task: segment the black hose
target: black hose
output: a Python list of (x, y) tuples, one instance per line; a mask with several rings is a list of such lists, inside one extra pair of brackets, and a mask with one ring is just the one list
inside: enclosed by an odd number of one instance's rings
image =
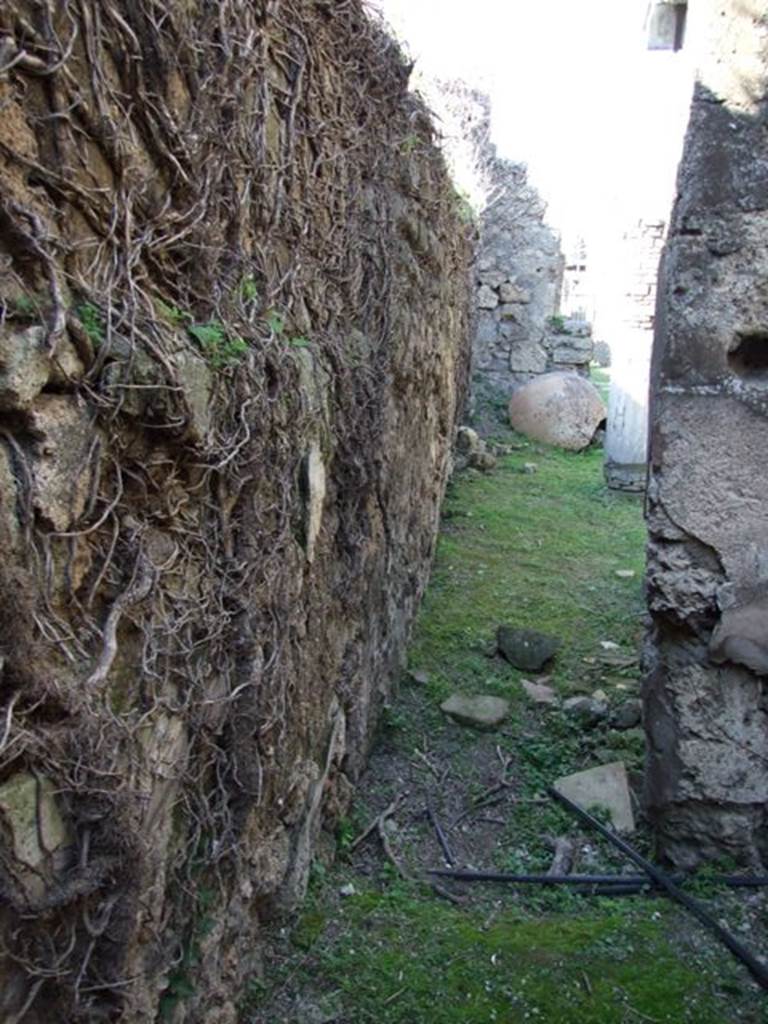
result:
[(441, 847), (447, 864), (452, 865), (456, 864), (456, 859), (451, 848), (446, 835), (435, 814), (429, 796), (427, 796), (426, 807), (428, 816), (432, 824)]
[[(627, 875), (575, 874), (559, 875), (537, 874), (522, 874), (478, 871), (450, 868), (448, 869), (431, 869), (427, 873), (466, 882), (494, 882), (514, 884), (566, 885), (583, 886), (598, 885), (607, 889), (613, 887), (637, 890), (649, 887), (659, 888), (658, 884), (649, 879), (646, 875)], [(741, 887), (756, 888), (768, 886), (768, 876), (711, 875), (706, 878), (706, 882), (731, 887)], [(695, 880), (695, 876), (680, 875), (669, 876), (677, 884)]]
[(554, 788), (550, 788), (549, 793), (567, 809), (592, 827), (637, 865), (642, 868), (651, 879), (715, 934), (720, 941), (740, 960), (746, 965), (753, 977), (763, 989), (768, 990), (768, 968), (751, 951), (715, 920), (701, 904), (679, 888), (669, 876), (641, 855), (628, 843), (605, 826), (596, 818)]

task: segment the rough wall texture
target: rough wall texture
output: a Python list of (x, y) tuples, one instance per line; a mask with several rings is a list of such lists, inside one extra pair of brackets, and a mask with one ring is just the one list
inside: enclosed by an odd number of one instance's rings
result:
[(768, 441), (768, 161), (765, 90), (768, 61), (765, 4), (728, 0), (692, 5), (693, 30), (703, 56), (679, 181), (679, 192), (660, 278), (657, 331), (652, 368), (651, 461), (648, 507), (650, 533), (648, 589), (652, 626), (647, 649), (646, 723), (650, 744), (647, 796), (663, 853), (684, 866), (724, 852), (756, 866), (768, 862), (768, 705), (765, 688), (768, 669), (768, 479), (764, 468)]
[(548, 369), (572, 364), (573, 349), (578, 349), (576, 363), (589, 362), (581, 354), (592, 342), (558, 338), (550, 320), (558, 313), (565, 263), (557, 235), (544, 223), (545, 205), (528, 180), (526, 166), (499, 157), (491, 139), (491, 113), (489, 97), (459, 82), (438, 82), (438, 104), (449, 127), (447, 148), (473, 206), (481, 211), (479, 218), (480, 241), (475, 272), (477, 316), (474, 338), (474, 381), (477, 392), (487, 390), (508, 396), (518, 384)]
[(342, 812), (364, 757), (377, 710), (389, 690), (428, 571), (456, 416), (468, 375), (469, 241), (424, 109), (407, 94), (408, 70), (390, 42), (364, 18), (359, 2), (130, 2), (20, 2), (0, 4), (0, 588), (0, 1019), (19, 1021), (235, 1021), (237, 990), (257, 966), (259, 922), (301, 899), (313, 849)]
[[(534, 375), (572, 363), (574, 354), (553, 329), (553, 320), (558, 312), (565, 263), (557, 237), (544, 221), (544, 205), (528, 181), (525, 166), (498, 158), (486, 140), (490, 150), (488, 161), (489, 198), (480, 220), (480, 246), (476, 274), (478, 316), (474, 350), (475, 380), (506, 395)], [(579, 342), (575, 351), (579, 363), (584, 346)]]

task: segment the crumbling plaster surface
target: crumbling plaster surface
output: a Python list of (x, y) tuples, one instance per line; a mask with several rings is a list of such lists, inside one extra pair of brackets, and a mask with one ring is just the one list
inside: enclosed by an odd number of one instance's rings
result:
[(757, 867), (768, 860), (768, 701), (768, 480), (764, 462), (768, 444), (768, 232), (768, 147), (765, 140), (766, 22), (764, 6), (735, 2), (691, 4), (691, 38), (701, 58), (670, 234), (662, 261), (653, 362), (650, 448), (648, 597), (651, 620), (645, 659), (645, 722), (650, 744), (646, 796), (663, 854), (684, 867), (724, 853)]

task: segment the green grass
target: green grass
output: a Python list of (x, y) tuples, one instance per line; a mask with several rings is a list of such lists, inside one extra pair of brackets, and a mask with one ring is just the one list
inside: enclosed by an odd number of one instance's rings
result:
[[(311, 992), (318, 1019), (369, 1024), (520, 1024), (624, 1024), (647, 1021), (659, 1024), (760, 1024), (768, 1019), (758, 997), (744, 1002), (744, 979), (736, 964), (713, 949), (680, 938), (680, 912), (664, 901), (576, 900), (579, 910), (530, 918), (509, 910), (490, 915), (467, 912), (438, 901), (418, 888), (393, 879), (380, 891), (365, 891), (342, 902), (332, 922), (312, 902), (294, 928), (295, 944), (304, 954), (299, 963), (283, 962), (276, 984)], [(307, 1024), (302, 1014), (258, 1016), (265, 988), (257, 983), (244, 1007), (242, 1020), (280, 1024)], [(323, 901), (322, 888), (312, 898)]]
[[(563, 646), (554, 664), (554, 681), (566, 690), (584, 670), (583, 659), (599, 652), (599, 640), (609, 640), (635, 650), (641, 625), (644, 536), (640, 498), (608, 492), (601, 481), (602, 451), (592, 450), (577, 455), (551, 450), (530, 448), (503, 459), (500, 469), (492, 475), (464, 477), (450, 489), (444, 513), (447, 530), (440, 539), (436, 567), (417, 625), (409, 662), (443, 677), (450, 687), (470, 691), (482, 686), (493, 692), (505, 691), (521, 674), (490, 662), (483, 652), (493, 641), (496, 625), (507, 623), (557, 635)], [(634, 579), (619, 579), (616, 570), (634, 570)], [(523, 464), (535, 462), (536, 473), (522, 473)]]
[(702, 986), (702, 971), (708, 964), (690, 951), (682, 958), (667, 938), (669, 907), (661, 902), (647, 902), (641, 914), (616, 908), (616, 903), (576, 917), (549, 917), (523, 921), (506, 912), (489, 925), (441, 903), (412, 896), (395, 886), (390, 894), (365, 893), (343, 904), (337, 943), (319, 950), (313, 967), (333, 990), (342, 994), (342, 1005), (354, 1006), (354, 1021), (382, 1024), (510, 1024), (535, 1020), (552, 1024), (611, 1024), (648, 1018), (667, 1024), (722, 1024), (727, 1016), (733, 972), (718, 981), (714, 975)]
[(608, 406), (610, 387), (610, 370), (593, 364), (590, 370), (590, 378), (592, 382), (599, 391), (605, 405)]
[[(283, 941), (288, 948), (268, 969), (269, 985), (256, 984), (241, 1019), (249, 1024), (306, 1024), (305, 998), (318, 1011), (311, 1019), (360, 1024), (714, 1024), (768, 1022), (762, 999), (741, 967), (680, 910), (663, 900), (585, 898), (564, 890), (471, 889), (466, 907), (452, 906), (421, 885), (402, 882), (383, 858), (371, 866), (376, 840), (366, 856), (344, 859), (353, 835), (392, 798), (392, 790), (377, 792), (369, 780), (338, 836), (342, 857), (334, 869), (318, 872), (309, 903)], [(522, 693), (519, 672), (493, 654), (496, 626), (505, 622), (556, 634), (563, 643), (552, 670), (552, 683), (564, 695), (603, 686), (620, 700), (615, 682), (632, 684), (638, 668), (600, 668), (600, 640), (610, 640), (635, 653), (641, 630), (644, 533), (641, 498), (608, 492), (602, 480), (602, 451), (573, 454), (531, 445), (502, 458), (493, 474), (461, 473), (449, 490), (433, 577), (416, 626), (409, 657), (410, 668), (429, 672), (430, 681), (409, 691), (411, 699), (393, 704), (382, 727), (381, 742), (401, 766), (423, 744), (450, 769), (449, 785), (476, 797), (487, 787), (487, 764), (498, 766), (495, 750), (512, 757), (515, 792), (522, 797), (540, 794), (560, 775), (594, 763), (594, 746), (608, 741), (577, 727), (558, 711), (532, 707)], [(505, 870), (547, 870), (552, 858), (543, 836), (583, 835), (574, 819), (556, 803), (520, 803), (497, 812), (510, 815), (490, 859)], [(446, 725), (438, 703), (454, 690), (500, 694), (512, 702), (512, 715), (501, 732), (489, 736)], [(641, 764), (638, 738), (612, 735), (610, 743), (624, 746), (628, 763)], [(600, 852), (600, 869), (621, 870), (623, 859), (607, 847)], [(338, 889), (351, 880), (358, 895), (340, 900)], [(649, 838), (640, 833), (633, 841), (647, 851)], [(620, 568), (636, 572), (631, 580), (615, 577)], [(521, 471), (531, 461), (538, 466), (535, 474)]]

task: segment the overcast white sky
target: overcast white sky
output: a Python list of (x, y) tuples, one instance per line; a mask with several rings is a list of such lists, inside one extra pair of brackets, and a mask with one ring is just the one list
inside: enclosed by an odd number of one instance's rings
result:
[(489, 92), (493, 103), (495, 140), (503, 155), (528, 163), (532, 179), (549, 202), (549, 221), (567, 236), (584, 232), (602, 218), (617, 216), (616, 209), (632, 200), (636, 208), (664, 206), (679, 151), (690, 95), (689, 72), (686, 55), (646, 51), (644, 26), (649, 0), (371, 0), (371, 6), (379, 6), (424, 72), (463, 78)]

